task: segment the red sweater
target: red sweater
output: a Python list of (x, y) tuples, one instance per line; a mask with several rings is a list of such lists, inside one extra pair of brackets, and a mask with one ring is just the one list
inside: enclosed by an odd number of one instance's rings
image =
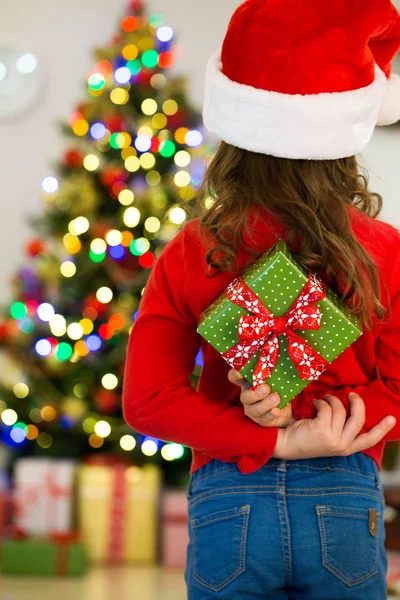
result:
[[(263, 428), (245, 416), (240, 400), (240, 389), (228, 381), (229, 364), (196, 331), (201, 313), (222, 293), (238, 273), (220, 273), (213, 278), (207, 277), (206, 251), (198, 235), (199, 219), (188, 223), (166, 247), (153, 268), (142, 299), (137, 320), (132, 328), (128, 349), (123, 396), (124, 417), (128, 424), (140, 433), (166, 441), (171, 441), (193, 448), (192, 473), (213, 459), (237, 464), (242, 474), (250, 473), (260, 468), (271, 458), (276, 444), (278, 428)], [(375, 260), (388, 287), (392, 308), (391, 319), (371, 333), (367, 332), (332, 364), (319, 380), (310, 384), (292, 403), (295, 419), (312, 418), (317, 412), (311, 400), (329, 392), (339, 397), (348, 409), (348, 393), (355, 390), (364, 400), (366, 407), (366, 421), (363, 431), (367, 431), (390, 413), (398, 419), (396, 424), (385, 440), (400, 440), (400, 233), (389, 225), (369, 218), (351, 208), (354, 234)], [(265, 215), (250, 221), (256, 241), (266, 250), (280, 237), (285, 237), (285, 232)], [(204, 366), (196, 391), (189, 383), (201, 345), (204, 357)], [(366, 451), (376, 462), (380, 469), (384, 445), (383, 441)], [(238, 255), (238, 272), (247, 256), (241, 249)]]

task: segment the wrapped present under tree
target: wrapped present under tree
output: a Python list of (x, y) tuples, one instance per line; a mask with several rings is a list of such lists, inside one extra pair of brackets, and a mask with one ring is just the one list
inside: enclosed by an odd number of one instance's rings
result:
[(14, 504), (15, 508), (14, 521), (15, 527), (25, 535), (34, 536), (68, 535), (73, 527), (73, 504), (75, 487), (76, 463), (70, 460), (60, 460), (44, 458), (29, 457), (17, 460), (15, 466), (15, 477)]
[(286, 244), (280, 239), (273, 248), (265, 254), (242, 276), (235, 279), (224, 292), (202, 315), (197, 331), (217, 350), (232, 367), (241, 372), (253, 388), (265, 382), (281, 397), (280, 409), (292, 401), (310, 382), (318, 379), (331, 363), (362, 335), (362, 329), (357, 320), (331, 289), (316, 275), (307, 273), (290, 253)]
[(66, 536), (55, 536), (48, 539), (14, 539), (6, 540), (0, 544), (1, 559), (0, 564), (0, 570), (2, 574), (16, 576), (67, 576), (76, 577), (83, 576), (87, 571), (88, 563), (86, 549), (79, 541), (76, 535), (70, 534)]
[(134, 564), (140, 563), (149, 564), (155, 563), (158, 557), (158, 532), (159, 506), (161, 487), (161, 470), (155, 465), (146, 465), (142, 468), (112, 462), (108, 464), (85, 464), (79, 468), (78, 507), (78, 515), (81, 534), (88, 551), (89, 558), (93, 563)]

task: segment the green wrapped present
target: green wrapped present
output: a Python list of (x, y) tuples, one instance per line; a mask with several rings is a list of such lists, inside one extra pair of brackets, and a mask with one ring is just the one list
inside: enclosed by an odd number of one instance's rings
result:
[(67, 540), (13, 539), (1, 542), (0, 547), (0, 572), (5, 575), (18, 576), (63, 576), (80, 577), (86, 573), (88, 564), (86, 549), (81, 543), (75, 541)]
[(202, 315), (197, 330), (223, 357), (231, 366), (242, 373), (253, 389), (266, 381), (273, 392), (278, 393), (281, 398), (280, 409), (292, 401), (310, 382), (318, 379), (331, 363), (362, 335), (362, 328), (357, 320), (332, 290), (328, 288), (319, 276), (310, 274), (293, 258), (284, 242), (280, 240), (241, 277), (236, 278), (225, 291)]

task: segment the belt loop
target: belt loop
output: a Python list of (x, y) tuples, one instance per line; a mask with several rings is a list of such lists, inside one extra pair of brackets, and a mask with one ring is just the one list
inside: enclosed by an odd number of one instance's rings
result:
[(284, 459), (280, 459), (279, 463), (277, 467), (278, 472), (279, 471), (282, 471), (286, 472), (287, 470), (287, 461)]

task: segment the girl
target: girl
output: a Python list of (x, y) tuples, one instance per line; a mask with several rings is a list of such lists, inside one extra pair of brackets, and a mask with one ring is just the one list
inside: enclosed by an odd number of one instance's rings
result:
[[(368, 191), (366, 178), (360, 174), (355, 155), (365, 148), (377, 123), (386, 124), (400, 119), (400, 85), (391, 73), (391, 62), (400, 46), (400, 17), (389, 0), (292, 0), (289, 10), (284, 0), (247, 0), (232, 17), (222, 48), (207, 65), (204, 125), (223, 139), (209, 167), (200, 201), (212, 194), (216, 201), (198, 218), (191, 220), (163, 251), (151, 274), (129, 342), (123, 403), (126, 421), (140, 433), (192, 447), (193, 459), (188, 495), (190, 540), (186, 573), (189, 600), (229, 599), (384, 600), (387, 563), (383, 519), (384, 498), (379, 473), (385, 440), (400, 440), (400, 366), (400, 235), (394, 228), (375, 219), (381, 207), (381, 197)], [(201, 313), (278, 238), (284, 238), (299, 261), (311, 271), (318, 272), (345, 300), (364, 325), (364, 335), (283, 411), (276, 407), (280, 400), (265, 384), (252, 392), (196, 331)], [(204, 366), (196, 392), (189, 383), (200, 344), (204, 354)]]

